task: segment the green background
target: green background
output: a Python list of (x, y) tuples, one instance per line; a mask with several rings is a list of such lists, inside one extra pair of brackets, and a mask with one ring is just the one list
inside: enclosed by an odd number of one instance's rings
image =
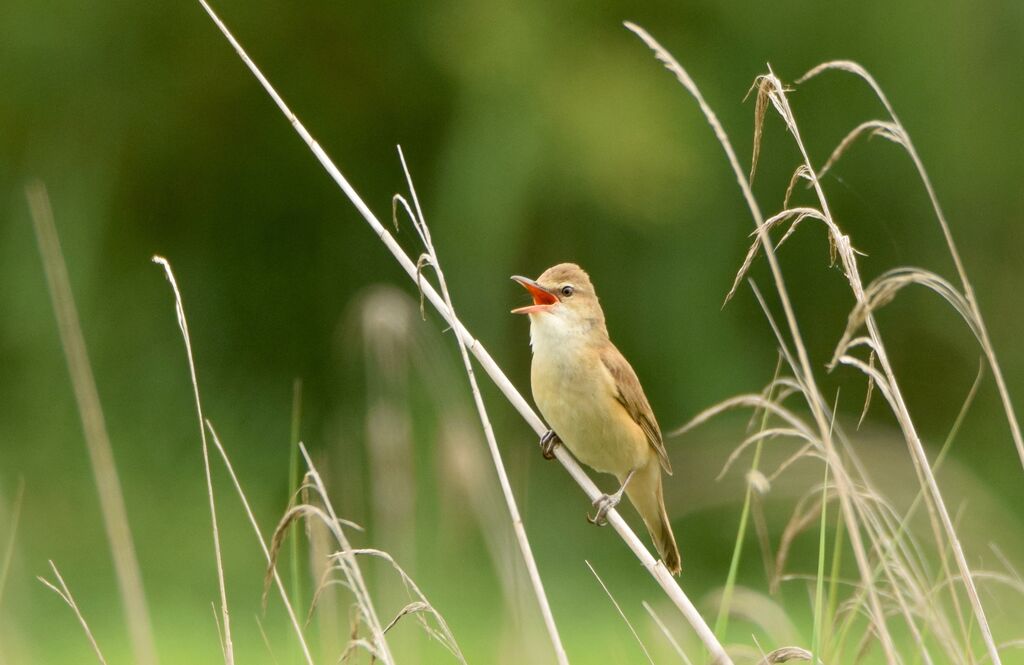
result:
[[(10, 1), (0, 4), (0, 543), (8, 542), (11, 505), (21, 478), (26, 491), (13, 564), (0, 611), (0, 658), (9, 663), (88, 662), (88, 647), (69, 611), (33, 578), (58, 563), (111, 662), (129, 662), (130, 652), (92, 476), (24, 195), (25, 183), (41, 178), (49, 191), (121, 478), (163, 663), (220, 661), (210, 604), (217, 594), (198, 430), (171, 293), (151, 254), (170, 259), (183, 292), (203, 400), (267, 532), (286, 508), (292, 380), (303, 379), (302, 437), (327, 476), (338, 512), (368, 528), (357, 542), (407, 554), (408, 566), (475, 662), (532, 662), (550, 657), (528, 595), (508, 611), (486, 543), (466, 504), (494, 502), (494, 480), (451, 336), (434, 313), (419, 321), (411, 284), (195, 3), (87, 3)], [(1024, 4), (1017, 2), (656, 2), (637, 7), (607, 2), (530, 2), (513, 3), (219, 2), (216, 9), (377, 215), (388, 221), (391, 195), (405, 188), (394, 145), (403, 145), (459, 314), (520, 389), (528, 393), (528, 323), (507, 313), (526, 299), (509, 274), (536, 275), (555, 262), (575, 260), (592, 273), (614, 339), (634, 365), (665, 430), (732, 394), (761, 390), (776, 366), (775, 340), (748, 288), (723, 310), (721, 303), (748, 246), (753, 225), (719, 146), (693, 101), (620, 23), (626, 18), (647, 27), (686, 66), (748, 161), (754, 101), (743, 96), (767, 63), (787, 83), (823, 59), (856, 59), (879, 79), (916, 143), (947, 213), (1013, 396), (1024, 397), (1023, 293), (1024, 201)], [(639, 605), (646, 598), (666, 617), (672, 613), (614, 533), (584, 524), (587, 501), (560, 469), (541, 460), (531, 431), (489, 385), (485, 396), (564, 639), (575, 662), (636, 662), (643, 654), (582, 561), (589, 558), (657, 655), (669, 653)], [(892, 266), (913, 264), (956, 277), (923, 188), (899, 147), (877, 138), (857, 145), (825, 182), (835, 218), (860, 251), (865, 282)], [(939, 479), (959, 517), (971, 562), (995, 567), (990, 541), (1023, 566), (1021, 470), (990, 375)], [(917, 425), (932, 453), (941, 444), (977, 372), (979, 349), (961, 320), (931, 293), (910, 289), (880, 315), (880, 325)], [(742, 467), (712, 480), (743, 434), (741, 417), (669, 442), (675, 473), (666, 491), (684, 561), (683, 586), (699, 603), (725, 579), (742, 497)], [(865, 395), (862, 376), (824, 370), (853, 301), (839, 268), (830, 268), (824, 232), (810, 221), (779, 254), (813, 362), (852, 430)], [(260, 553), (219, 462), (214, 469), (239, 662), (271, 662), (256, 626), (263, 569)], [(800, 87), (789, 96), (814, 161), (820, 165), (849, 128), (882, 112), (869, 90), (850, 75), (833, 74)], [(391, 479), (407, 491), (409, 530), (382, 523), (366, 440), (367, 393), (409, 414), (411, 471)], [(367, 288), (381, 283), (402, 290), (411, 351), (385, 352), (396, 378), (376, 383), (356, 310)], [(876, 399), (862, 429), (865, 456), (900, 500), (909, 478), (905, 448), (883, 403)], [(765, 212), (777, 210), (798, 155), (776, 117), (769, 116), (755, 191)], [(457, 428), (477, 456), (488, 497), (459, 495), (440, 440)], [(775, 539), (801, 493), (820, 477), (809, 463), (774, 487), (767, 500)], [(806, 586), (792, 581), (783, 596), (801, 644), (811, 637)], [(399, 654), (431, 663), (443, 655), (409, 624), (398, 627)], [(294, 647), (274, 599), (264, 621), (278, 660), (288, 663)], [(1022, 605), (1019, 598), (991, 607), (997, 638), (1015, 638)], [(370, 566), (387, 616), (402, 605), (386, 570)], [(740, 581), (764, 591), (764, 574), (751, 538)], [(806, 534), (788, 568), (813, 573), (816, 535)], [(506, 522), (491, 524), (505, 565), (516, 556)], [(406, 223), (397, 238), (414, 258), (421, 250)], [(672, 628), (692, 650), (692, 635), (677, 621)], [(736, 629), (731, 641), (749, 643), (750, 630)], [(769, 289), (761, 261), (752, 276)]]

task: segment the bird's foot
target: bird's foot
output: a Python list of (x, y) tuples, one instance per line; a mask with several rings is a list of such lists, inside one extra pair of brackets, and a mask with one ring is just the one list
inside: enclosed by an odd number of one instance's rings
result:
[(608, 512), (616, 507), (621, 500), (621, 491), (611, 495), (603, 494), (592, 502), (597, 511), (594, 516), (587, 515), (587, 520), (591, 523), (598, 526), (605, 526), (607, 523), (606, 517)]
[(597, 510), (594, 516), (587, 516), (588, 521), (598, 526), (603, 526), (607, 524), (606, 516), (609, 511), (613, 509), (619, 504), (628, 484), (637, 470), (633, 468), (626, 476), (618, 490), (613, 495), (603, 494), (592, 502)]
[(540, 446), (543, 458), (549, 460), (554, 459), (555, 455), (554, 450), (557, 445), (561, 444), (561, 441), (557, 434), (552, 430), (548, 430), (540, 439)]

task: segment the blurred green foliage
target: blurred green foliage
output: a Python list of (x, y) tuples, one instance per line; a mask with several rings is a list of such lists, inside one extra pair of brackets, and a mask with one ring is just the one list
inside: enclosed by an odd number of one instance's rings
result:
[[(628, 18), (646, 27), (680, 58), (718, 113), (741, 154), (749, 158), (753, 103), (743, 95), (767, 63), (787, 82), (824, 59), (854, 58), (877, 76), (915, 140), (951, 222), (1014, 397), (1024, 401), (1020, 250), (1024, 245), (1024, 4), (1010, 0), (979, 3), (655, 2), (643, 7), (607, 2), (529, 2), (515, 3), (219, 2), (217, 10), (378, 216), (388, 216), (391, 194), (404, 188), (394, 145), (404, 146), (461, 317), (524, 391), (528, 385), (527, 325), (506, 313), (524, 299), (509, 274), (537, 274), (554, 262), (574, 259), (590, 271), (603, 299), (613, 337), (634, 364), (665, 429), (733, 393), (760, 389), (771, 377), (776, 357), (774, 340), (748, 289), (723, 310), (722, 300), (748, 246), (751, 222), (718, 144), (692, 101), (620, 22)], [(164, 662), (218, 662), (219, 655), (208, 603), (217, 597), (198, 437), (171, 295), (151, 254), (168, 256), (182, 286), (206, 409), (226, 443), (266, 529), (286, 506), (292, 378), (304, 380), (302, 437), (334, 477), (339, 512), (365, 524), (370, 516), (363, 438), (366, 374), (344, 313), (355, 295), (373, 283), (390, 282), (415, 295), (412, 287), (195, 3), (79, 3), (15, 0), (0, 4), (0, 543), (7, 542), (7, 510), (20, 477), (27, 489), (12, 577), (0, 608), (0, 639), (8, 662), (82, 662), (86, 645), (68, 611), (32, 578), (57, 561), (112, 661), (126, 662), (128, 650), (96, 497), (24, 197), (23, 184), (40, 177), (48, 186), (122, 479)], [(625, 606), (656, 596), (612, 534), (583, 528), (584, 501), (563, 475), (539, 460), (531, 433), (492, 391), (489, 405), (570, 652), (581, 662), (627, 662), (640, 654), (580, 560), (589, 556)], [(915, 264), (955, 277), (937, 225), (908, 159), (892, 144), (874, 139), (857, 145), (825, 183), (838, 221), (861, 251), (864, 281), (895, 265)], [(418, 578), (478, 663), (495, 653), (503, 605), (484, 546), (471, 527), (440, 543), (430, 423), (446, 418), (425, 395), (436, 389), (427, 378), (411, 387), (416, 422)], [(907, 291), (879, 319), (920, 431), (937, 450), (976, 374), (979, 351), (965, 326), (933, 294)], [(676, 526), (684, 553), (684, 585), (698, 597), (724, 581), (742, 491), (695, 504), (691, 486), (706, 487), (737, 440), (735, 426), (713, 441), (700, 465), (688, 462), (694, 439), (674, 443)], [(823, 368), (853, 304), (839, 270), (829, 267), (824, 233), (809, 223), (780, 254), (815, 365)], [(1024, 483), (995, 391), (988, 380), (951, 456), (1019, 532)], [(790, 96), (805, 139), (819, 164), (849, 128), (882, 112), (867, 88), (850, 76), (831, 75), (801, 87)], [(262, 576), (259, 550), (218, 467), (229, 591), (246, 661), (266, 657), (254, 620)], [(776, 118), (769, 119), (755, 189), (766, 212), (778, 206), (798, 156)], [(852, 419), (863, 401), (862, 378), (840, 370), (823, 387)], [(976, 561), (995, 534), (967, 503)], [(271, 602), (267, 630), (286, 653), (285, 624)], [(809, 639), (809, 609), (797, 588), (793, 620)], [(763, 587), (753, 543), (740, 577)], [(894, 423), (876, 400), (867, 425), (883, 432)], [(525, 602), (512, 626), (532, 625), (533, 607)], [(450, 333), (440, 362), (457, 365)], [(403, 226), (398, 239), (415, 255), (415, 237)], [(438, 334), (439, 318), (428, 314), (424, 335)]]

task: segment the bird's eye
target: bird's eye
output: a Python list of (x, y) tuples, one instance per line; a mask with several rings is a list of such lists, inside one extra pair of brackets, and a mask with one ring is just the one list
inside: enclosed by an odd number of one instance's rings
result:
[(572, 296), (574, 292), (574, 288), (570, 285), (566, 285), (561, 288), (561, 293), (564, 297), (568, 297)]

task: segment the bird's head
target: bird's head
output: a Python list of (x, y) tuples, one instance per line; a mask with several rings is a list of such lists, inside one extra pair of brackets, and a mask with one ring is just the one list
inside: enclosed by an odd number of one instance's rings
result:
[(530, 315), (532, 327), (565, 333), (586, 333), (592, 330), (605, 331), (604, 316), (592, 283), (587, 273), (574, 263), (561, 263), (548, 269), (535, 280), (520, 276), (511, 277), (528, 291), (533, 299), (533, 304), (512, 310), (513, 313)]

